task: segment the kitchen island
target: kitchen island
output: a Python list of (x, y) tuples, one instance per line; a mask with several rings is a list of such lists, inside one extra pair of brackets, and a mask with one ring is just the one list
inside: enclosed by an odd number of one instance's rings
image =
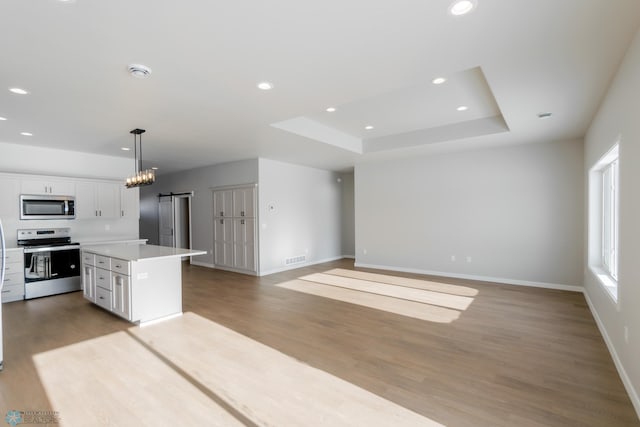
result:
[(204, 255), (207, 251), (202, 251), (143, 244), (109, 244), (111, 245), (92, 246), (81, 249), (82, 274), (82, 285), (84, 297), (102, 308), (137, 324), (141, 324), (182, 314), (182, 293), (181, 258), (187, 256)]

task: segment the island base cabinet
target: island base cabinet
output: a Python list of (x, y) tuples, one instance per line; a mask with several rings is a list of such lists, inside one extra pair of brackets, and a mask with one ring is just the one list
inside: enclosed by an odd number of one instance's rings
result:
[(170, 257), (148, 258), (130, 261), (93, 253), (89, 250), (83, 250), (82, 254), (83, 266), (83, 281), (84, 297), (107, 310), (134, 323), (140, 324), (168, 317), (182, 313), (182, 291), (181, 260), (180, 256)]
[(131, 321), (138, 323), (143, 323), (182, 313), (182, 292), (181, 261), (179, 257), (174, 258), (152, 259), (139, 260), (131, 263), (131, 287), (130, 291), (131, 299)]
[(113, 282), (112, 297), (112, 311), (116, 314), (128, 320), (131, 320), (130, 301), (130, 280), (129, 276), (118, 274), (114, 274), (112, 278)]
[(101, 287), (96, 287), (96, 298), (95, 303), (101, 307), (109, 311), (113, 311), (112, 310), (111, 291), (108, 290)]
[(96, 301), (96, 291), (95, 268), (93, 265), (83, 264), (83, 278), (82, 282), (83, 292), (84, 298), (85, 298), (95, 303)]

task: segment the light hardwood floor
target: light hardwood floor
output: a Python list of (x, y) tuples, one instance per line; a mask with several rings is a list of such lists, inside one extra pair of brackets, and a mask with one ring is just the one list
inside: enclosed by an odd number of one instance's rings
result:
[[(459, 285), (471, 302), (457, 307), (459, 313), (448, 322), (423, 320), (297, 291), (276, 285), (299, 280), (305, 276), (322, 279), (334, 269), (355, 270), (350, 259), (285, 272), (259, 278), (187, 265), (183, 271), (183, 306), (185, 312), (191, 312), (384, 399), (445, 426), (640, 426), (639, 421), (582, 295), (577, 293), (386, 272), (391, 277), (384, 279), (379, 271), (365, 270), (375, 274), (360, 277), (370, 282), (398, 283), (397, 277), (432, 280), (425, 288), (433, 292), (455, 294), (457, 288), (440, 284)], [(54, 410), (36, 367), (36, 363), (47, 363), (43, 353), (78, 343), (100, 343), (92, 348), (124, 355), (138, 350), (118, 347), (117, 332), (128, 331), (132, 325), (83, 300), (80, 292), (4, 305), (5, 343), (5, 369), (0, 375), (0, 417), (8, 410)], [(169, 369), (160, 358), (149, 362), (148, 368)], [(189, 377), (180, 369), (172, 369), (166, 376)], [(320, 421), (310, 416), (306, 425), (317, 425)], [(346, 272), (343, 276), (358, 279), (358, 275)], [(142, 425), (141, 420), (130, 419), (132, 425)], [(233, 414), (240, 423), (247, 421), (238, 414)], [(203, 364), (193, 374), (207, 369)], [(55, 373), (55, 367), (49, 366), (47, 371)], [(364, 425), (355, 419), (351, 425)], [(345, 281), (331, 278), (332, 283)]]

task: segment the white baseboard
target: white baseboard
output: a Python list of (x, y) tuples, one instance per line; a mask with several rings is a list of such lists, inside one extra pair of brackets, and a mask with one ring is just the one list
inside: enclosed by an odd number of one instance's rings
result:
[(355, 259), (355, 255), (342, 255), (342, 258), (353, 259)]
[(292, 270), (300, 268), (314, 265), (334, 261), (339, 260), (345, 257), (341, 255), (342, 256), (333, 257), (320, 260), (302, 263), (290, 265), (290, 266), (283, 267), (260, 272), (258, 276), (263, 276), (285, 271)]
[(215, 268), (215, 265), (208, 263), (201, 262), (195, 261), (191, 261), (192, 266), (193, 265), (210, 268)]
[(638, 416), (640, 419), (640, 398), (625, 370), (623, 365), (607, 332), (587, 292), (583, 292), (590, 310), (602, 335), (623, 383)]
[(466, 279), (480, 281), (500, 283), (514, 285), (535, 287), (568, 291), (579, 292), (583, 292), (583, 287), (574, 285), (557, 284), (544, 282), (526, 281), (522, 280), (496, 277), (481, 276), (464, 274), (453, 273), (425, 270), (419, 269), (390, 266), (360, 263), (356, 262), (353, 266), (358, 267), (395, 271), (444, 277)]

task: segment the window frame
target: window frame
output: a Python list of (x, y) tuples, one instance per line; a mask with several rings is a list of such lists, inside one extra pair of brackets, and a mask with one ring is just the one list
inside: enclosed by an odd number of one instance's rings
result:
[(619, 202), (620, 170), (619, 151), (620, 139), (593, 165), (589, 172), (589, 264), (589, 268), (614, 302), (619, 304), (618, 280), (619, 254)]

